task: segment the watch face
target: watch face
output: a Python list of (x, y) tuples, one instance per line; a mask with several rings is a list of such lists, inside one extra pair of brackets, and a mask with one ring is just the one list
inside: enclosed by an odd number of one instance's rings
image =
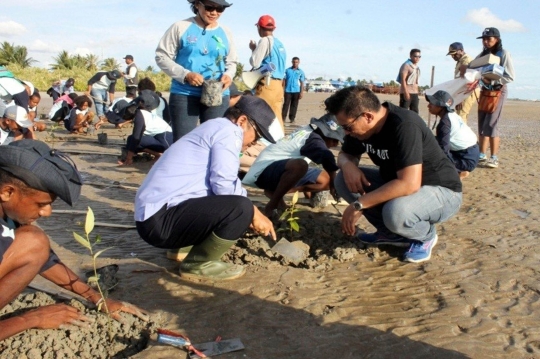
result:
[(356, 202), (353, 202), (353, 207), (354, 205), (355, 210), (359, 211), (362, 210), (362, 206), (358, 201), (354, 201)]

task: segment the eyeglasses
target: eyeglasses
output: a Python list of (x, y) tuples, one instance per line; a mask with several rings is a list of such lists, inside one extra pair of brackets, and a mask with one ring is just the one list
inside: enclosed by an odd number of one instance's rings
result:
[(412, 57), (417, 58), (421, 58), (421, 55), (415, 55)]
[(248, 120), (248, 121), (253, 128), (255, 132), (256, 136), (255, 140), (252, 142), (255, 142), (259, 140), (262, 137), (255, 124), (254, 120), (246, 116)]
[(211, 12), (215, 11), (219, 13), (223, 13), (225, 9), (226, 8), (222, 6), (208, 5), (204, 4), (206, 3), (201, 2), (199, 3), (203, 5), (206, 12)]
[(361, 113), (361, 114), (357, 116), (354, 120), (346, 124), (341, 125), (341, 126), (344, 131), (351, 132), (352, 128), (353, 127), (355, 122), (361, 117), (365, 115), (365, 113)]

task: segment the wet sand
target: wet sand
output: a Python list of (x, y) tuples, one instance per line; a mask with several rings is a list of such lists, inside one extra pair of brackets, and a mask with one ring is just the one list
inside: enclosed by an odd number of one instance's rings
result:
[[(223, 339), (240, 338), (246, 347), (245, 351), (219, 356), (223, 358), (472, 358), (540, 357), (540, 293), (537, 246), (540, 235), (540, 166), (535, 159), (540, 142), (540, 102), (508, 101), (504, 109), (499, 169), (477, 168), (464, 182), (464, 198), (461, 210), (451, 220), (438, 226), (439, 242), (430, 261), (418, 265), (400, 262), (401, 250), (390, 247), (366, 248), (340, 232), (340, 215), (332, 205), (321, 211), (300, 205), (300, 232), (292, 238), (310, 245), (309, 257), (298, 265), (287, 263), (267, 250), (269, 243), (263, 238), (245, 237), (226, 256), (227, 260), (248, 265), (247, 275), (235, 281), (218, 283), (194, 283), (182, 280), (178, 274), (178, 264), (166, 259), (164, 251), (147, 245), (133, 228), (96, 227), (95, 231), (104, 238), (99, 248), (114, 247), (99, 258), (99, 265), (118, 263), (120, 284), (111, 294), (116, 298), (131, 302), (150, 311), (159, 326), (184, 333), (195, 343), (211, 341), (220, 335)], [(133, 226), (133, 198), (153, 162), (138, 162), (129, 167), (118, 167), (116, 162), (122, 145), (131, 128), (120, 131), (110, 125), (102, 127), (110, 142), (105, 146), (98, 144), (95, 136), (73, 136), (62, 130), (56, 132), (55, 148), (71, 153), (87, 184), (73, 210), (84, 211), (89, 205), (94, 211), (98, 222)], [(78, 273), (83, 273), (92, 265), (86, 250), (74, 241), (71, 233), (84, 219), (84, 214), (63, 212), (39, 221), (54, 242), (53, 247), (65, 262)], [(301, 100), (296, 123), (302, 125), (323, 114), (322, 102), (329, 94), (309, 93)], [(186, 358), (184, 351), (151, 340), (149, 348), (138, 354), (136, 358)], [(39, 113), (48, 113), (51, 101), (45, 98), (39, 106)], [(249, 191), (256, 203), (264, 204), (261, 191)], [(73, 209), (58, 200), (54, 210), (68, 211)], [(421, 116), (428, 121), (426, 102), (421, 99)], [(381, 95), (381, 99), (399, 103), (396, 95)], [(370, 232), (371, 226), (362, 218), (359, 227)], [(476, 117), (473, 113), (468, 122), (476, 132)], [(40, 139), (49, 135), (40, 132)]]

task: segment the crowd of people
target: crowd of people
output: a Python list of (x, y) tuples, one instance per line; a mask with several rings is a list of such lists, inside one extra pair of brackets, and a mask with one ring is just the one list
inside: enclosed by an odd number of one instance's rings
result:
[[(494, 113), (479, 112), (479, 140), (466, 123), (471, 101), (457, 104), (445, 90), (426, 97), (429, 112), (439, 118), (435, 136), (418, 114), (421, 50), (412, 48), (409, 59), (401, 66), (398, 77), (401, 87), (399, 107), (381, 100), (366, 87), (354, 86), (338, 90), (325, 101), (326, 114), (285, 136), (284, 124), (287, 114), (294, 123), (298, 102), (302, 97), (305, 78), (298, 56), (292, 59), (292, 67), (286, 68), (285, 44), (274, 36), (277, 21), (270, 15), (262, 15), (255, 24), (261, 40), (247, 44), (252, 51), (249, 61), (254, 70), (271, 65), (272, 70), (248, 94), (238, 91), (233, 81), (238, 59), (231, 31), (218, 21), (230, 4), (224, 0), (188, 0), (194, 16), (174, 23), (158, 42), (155, 59), (161, 70), (172, 78), (168, 103), (148, 78), (139, 78), (133, 55), (125, 55), (126, 71), (99, 71), (88, 80), (84, 95), (74, 94), (75, 79), (55, 81), (47, 92), (55, 101), (48, 118), (64, 124), (67, 131), (78, 135), (110, 123), (118, 127), (132, 123), (133, 131), (127, 140), (127, 156), (119, 164), (132, 165), (135, 154), (146, 151), (157, 158), (136, 194), (134, 204), (136, 228), (141, 238), (152, 246), (168, 250), (168, 256), (180, 261), (180, 276), (190, 279), (227, 280), (243, 276), (245, 267), (225, 262), (220, 258), (247, 230), (276, 239), (273, 220), (286, 206), (283, 197), (299, 190), (308, 198), (328, 191), (335, 199), (343, 198), (348, 204), (342, 216), (341, 230), (355, 241), (370, 245), (392, 245), (406, 248), (402, 261), (416, 263), (429, 260), (438, 240), (437, 225), (458, 213), (462, 200), (462, 180), (483, 160), (491, 167), (498, 167), (499, 123), (508, 85), (514, 78), (511, 56), (503, 47), (498, 29), (486, 28), (481, 37), (484, 49), (479, 56), (489, 53), (498, 55), (505, 72), (500, 80), (481, 79), (482, 87), (503, 91)], [(0, 69), (1, 109), (0, 132), (0, 223), (4, 229), (0, 238), (0, 308), (11, 302), (37, 274), (99, 305), (104, 301), (114, 317), (122, 310), (145, 318), (145, 312), (129, 304), (103, 297), (68, 269), (50, 248), (46, 234), (32, 223), (38, 218), (50, 216), (52, 203), (58, 197), (71, 205), (78, 199), (83, 182), (71, 159), (36, 139), (34, 132), (41, 129), (34, 115), (41, 96), (31, 83), (16, 79), (8, 70)], [(64, 323), (84, 324), (86, 319), (76, 308), (53, 304), (0, 322), (0, 340), (30, 328), (55, 328)], [(457, 62), (455, 75), (462, 77), (470, 61), (460, 42), (450, 44), (449, 53)], [(244, 185), (263, 189), (269, 200), (262, 211), (250, 201)], [(220, 83), (219, 97), (210, 104), (202, 99), (211, 81)], [(358, 232), (357, 223), (363, 215), (376, 229), (375, 233)], [(115, 84), (123, 77), (127, 95), (115, 100)], [(375, 166), (359, 163), (365, 153)], [(330, 150), (342, 144), (337, 159)], [(492, 154), (488, 160), (486, 153), (488, 144)]]

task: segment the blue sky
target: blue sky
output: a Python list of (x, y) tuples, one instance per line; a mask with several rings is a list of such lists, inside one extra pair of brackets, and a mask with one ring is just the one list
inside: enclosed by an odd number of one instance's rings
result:
[[(421, 48), (422, 85), (429, 85), (432, 66), (435, 66), (435, 84), (452, 79), (455, 62), (446, 54), (450, 43), (460, 41), (471, 56), (475, 57), (481, 50), (481, 40), (476, 39), (485, 27), (493, 26), (499, 28), (504, 47), (512, 53), (517, 80), (509, 86), (509, 98), (540, 99), (540, 72), (538, 67), (540, 55), (540, 24), (537, 19), (540, 12), (540, 1), (530, 0), (515, 2), (497, 0), (487, 1), (411, 1), (405, 2), (394, 0), (363, 1), (351, 0), (230, 0), (234, 4), (223, 13), (219, 22), (232, 30), (241, 62), (247, 65), (250, 54), (248, 44), (250, 39), (258, 40), (255, 24), (261, 14), (271, 14), (276, 20), (277, 28), (274, 34), (284, 43), (287, 51), (287, 64), (294, 55), (301, 58), (301, 66), (308, 78), (345, 79), (350, 76), (355, 80), (362, 79), (385, 82), (395, 79), (399, 66), (407, 59), (410, 48)], [(34, 66), (46, 67), (61, 50), (81, 54), (94, 53), (101, 58), (114, 57), (120, 62), (125, 54), (133, 54), (139, 67), (156, 66), (153, 58), (156, 45), (166, 29), (174, 22), (192, 16), (187, 0), (122, 1), (118, 0), (19, 0), (3, 3), (0, 18), (0, 40), (27, 47), (32, 58), (41, 61)]]

